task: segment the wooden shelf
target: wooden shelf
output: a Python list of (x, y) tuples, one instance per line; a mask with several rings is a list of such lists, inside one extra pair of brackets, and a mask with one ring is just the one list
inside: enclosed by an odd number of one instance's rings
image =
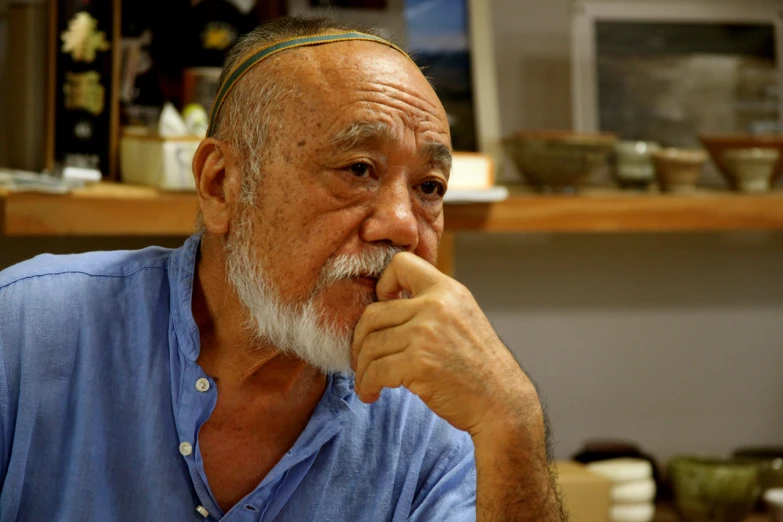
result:
[[(783, 230), (783, 191), (762, 195), (743, 195), (727, 192), (702, 192), (686, 196), (651, 194), (639, 194), (607, 190), (593, 190), (577, 196), (513, 193), (507, 201), (488, 204), (449, 204), (445, 212), (447, 231), (522, 232), (598, 232), (761, 230)], [(188, 193), (165, 193), (151, 188), (102, 183), (72, 193), (66, 196), (29, 193), (0, 193), (0, 235), (13, 236), (187, 235), (193, 232), (197, 206), (195, 195)]]
[(141, 236), (189, 235), (193, 232), (198, 203), (193, 193), (166, 193), (152, 188), (105, 183), (100, 183), (64, 196), (32, 193), (0, 193), (0, 235), (15, 236)]
[(445, 216), (447, 227), (454, 231), (515, 232), (632, 232), (677, 231), (763, 230), (783, 230), (783, 190), (761, 195), (746, 195), (722, 191), (700, 192), (690, 195), (670, 195), (633, 193), (614, 190), (593, 190), (577, 196), (515, 193), (506, 201), (490, 205), (460, 205), (448, 209)]

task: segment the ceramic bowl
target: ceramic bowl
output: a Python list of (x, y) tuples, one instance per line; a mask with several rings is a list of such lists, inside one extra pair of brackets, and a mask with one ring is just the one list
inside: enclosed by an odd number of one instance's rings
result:
[(505, 149), (530, 185), (540, 191), (561, 192), (568, 193), (577, 191), (608, 166), (608, 157), (616, 141), (616, 136), (604, 133), (587, 134), (564, 131), (525, 131), (516, 134), (504, 140)]
[(770, 190), (772, 176), (781, 154), (778, 150), (761, 148), (733, 148), (724, 150), (723, 159), (726, 168), (733, 178), (739, 191), (749, 193), (764, 193)]
[(783, 134), (751, 135), (743, 135), (703, 135), (699, 137), (703, 145), (710, 155), (716, 166), (732, 189), (737, 189), (738, 185), (734, 175), (728, 167), (724, 160), (724, 153), (726, 149), (749, 148), (760, 148), (777, 150), (780, 156), (773, 169), (772, 184), (783, 175)]
[(682, 456), (673, 458), (669, 465), (669, 478), (674, 495), (675, 506), (683, 519), (687, 522), (740, 522), (750, 513), (760, 494), (759, 475), (758, 467), (752, 463), (729, 459)]
[(656, 494), (663, 496), (666, 490), (666, 485), (663, 479), (660, 467), (658, 463), (651, 455), (643, 453), (639, 446), (635, 443), (631, 441), (608, 439), (591, 439), (586, 441), (581, 450), (572, 457), (572, 460), (585, 464), (602, 461), (621, 458), (629, 458), (646, 460), (651, 466), (656, 489)]
[(754, 462), (759, 466), (760, 480), (762, 491), (774, 488), (783, 488), (783, 447), (747, 447), (737, 449), (733, 452), (734, 458), (746, 460)]
[(707, 160), (707, 155), (703, 150), (693, 149), (666, 148), (652, 153), (657, 181), (663, 191), (678, 193), (689, 193), (694, 191), (702, 172), (703, 167)]
[(621, 187), (630, 188), (646, 189), (655, 179), (655, 170), (651, 154), (660, 150), (660, 145), (654, 142), (646, 141), (620, 141), (615, 146), (615, 176)]

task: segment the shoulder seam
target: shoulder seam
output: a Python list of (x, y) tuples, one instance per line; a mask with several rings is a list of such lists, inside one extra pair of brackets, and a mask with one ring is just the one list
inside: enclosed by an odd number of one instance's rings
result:
[(5, 284), (0, 286), (0, 290), (26, 280), (50, 276), (55, 276), (69, 274), (76, 274), (85, 275), (91, 277), (122, 278), (131, 276), (143, 270), (155, 269), (167, 272), (167, 266), (157, 266), (149, 265), (147, 266), (142, 266), (129, 273), (123, 274), (100, 274), (90, 273), (86, 271), (78, 270), (68, 270), (43, 273), (20, 277)]

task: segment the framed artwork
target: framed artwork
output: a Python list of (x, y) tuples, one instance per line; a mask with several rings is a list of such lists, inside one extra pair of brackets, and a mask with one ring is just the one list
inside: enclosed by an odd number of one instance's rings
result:
[(731, 5), (684, 1), (660, 2), (581, 1), (574, 4), (572, 23), (573, 120), (576, 129), (582, 131), (611, 131), (626, 139), (657, 141), (666, 146), (699, 147), (698, 134), (769, 133), (783, 132), (783, 66), (783, 18), (771, 2), (750, 1)]
[(500, 124), (489, 4), (481, 0), (406, 0), (405, 9), (407, 46), (413, 57), (431, 81), (447, 112), (451, 128), (453, 148), (458, 151), (480, 151), (492, 156), (496, 165), (501, 165), (500, 134)]

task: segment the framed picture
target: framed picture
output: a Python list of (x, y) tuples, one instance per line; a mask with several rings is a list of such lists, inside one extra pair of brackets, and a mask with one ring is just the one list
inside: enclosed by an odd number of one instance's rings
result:
[(699, 146), (699, 133), (783, 133), (783, 18), (772, 2), (749, 1), (732, 5), (684, 0), (673, 2), (644, 1), (633, 2), (585, 0), (574, 4), (572, 23), (573, 120), (576, 131), (612, 131), (624, 139), (652, 140), (668, 146)]
[(387, 0), (385, 10), (375, 11), (364, 9), (340, 9), (335, 2), (331, 2), (331, 8), (314, 9), (308, 0), (289, 0), (289, 13), (332, 16), (348, 21), (360, 22), (377, 28), (387, 36), (403, 44), (431, 80), (448, 113), (455, 150), (486, 153), (492, 156), (495, 165), (502, 164), (501, 136), (493, 42), (492, 37), (490, 4), (484, 0)]

